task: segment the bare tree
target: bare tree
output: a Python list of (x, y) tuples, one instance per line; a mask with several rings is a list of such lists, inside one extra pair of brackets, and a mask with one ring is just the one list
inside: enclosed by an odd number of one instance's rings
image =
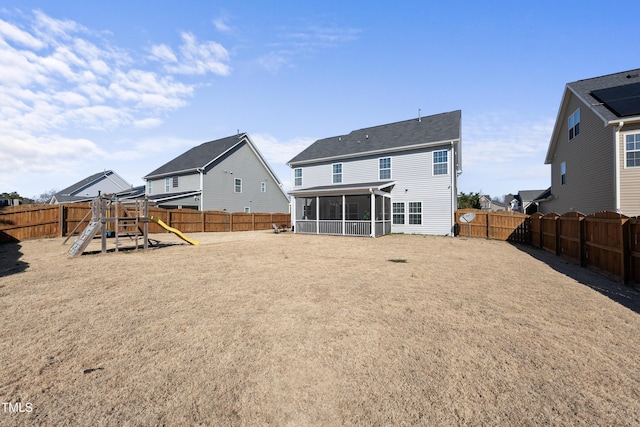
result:
[(58, 191), (57, 189), (52, 189), (43, 193), (38, 196), (33, 196), (33, 199), (34, 203), (49, 203), (51, 199)]

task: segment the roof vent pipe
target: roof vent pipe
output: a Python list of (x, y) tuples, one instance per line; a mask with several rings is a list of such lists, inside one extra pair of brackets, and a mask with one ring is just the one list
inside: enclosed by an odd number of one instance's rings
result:
[(421, 122), (421, 110), (419, 107), (418, 112), (418, 122)]

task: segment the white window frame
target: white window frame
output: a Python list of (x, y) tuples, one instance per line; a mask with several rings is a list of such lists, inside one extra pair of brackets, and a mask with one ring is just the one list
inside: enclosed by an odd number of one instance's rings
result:
[[(640, 133), (630, 133), (625, 135), (624, 143), (625, 149), (625, 168), (631, 168), (640, 167)], [(632, 158), (633, 165), (629, 165), (629, 154), (633, 154), (633, 160)], [(633, 149), (629, 149), (630, 145), (633, 145)], [(634, 140), (629, 141), (630, 137)]]
[[(378, 159), (379, 176), (378, 180), (384, 180), (391, 179), (392, 175), (392, 161), (390, 156), (386, 156), (388, 157), (382, 157)], [(382, 162), (386, 160), (388, 160), (388, 167), (382, 167)], [(382, 176), (383, 172), (387, 172), (388, 170), (388, 177), (384, 177)]]
[[(302, 168), (295, 168), (294, 171), (294, 186), (302, 186), (303, 184), (303, 172)], [(299, 171), (299, 175), (298, 177), (298, 173)]]
[(566, 161), (562, 161), (560, 165), (560, 177), (561, 185), (565, 185), (566, 183)]
[[(332, 183), (337, 184), (339, 184), (343, 182), (343, 163), (333, 163), (332, 166)], [(339, 165), (339, 172), (336, 172), (336, 167), (338, 167)]]
[(170, 190), (171, 179), (170, 177), (166, 177), (165, 180), (165, 191), (167, 194)]
[(172, 176), (172, 187), (174, 188), (178, 188), (179, 186), (179, 178), (178, 176), (174, 176), (173, 178)]
[(154, 181), (150, 180), (148, 182), (148, 195), (151, 195), (152, 194), (153, 186), (153, 182)]
[[(408, 216), (408, 225), (422, 225), (422, 201), (415, 201), (413, 202), (409, 201), (407, 210)], [(418, 221), (419, 222), (412, 222), (412, 216), (414, 221), (417, 216)]]
[[(449, 155), (448, 157), (449, 151), (447, 150), (439, 150), (433, 151), (432, 158), (432, 176), (441, 175), (449, 175)], [(444, 153), (445, 159), (444, 161), (438, 158), (438, 154)], [(445, 172), (440, 172), (441, 166), (444, 165), (446, 169)]]
[(264, 181), (262, 181), (261, 184), (261, 191), (262, 193), (266, 193), (267, 189), (267, 183)]
[[(406, 221), (406, 207), (405, 202), (392, 202), (392, 225), (405, 225)], [(401, 208), (397, 212), (395, 208)], [(401, 218), (401, 222), (396, 220), (400, 220)]]
[(568, 121), (568, 139), (571, 140), (578, 136), (580, 133), (580, 108), (578, 108), (569, 116)]
[(242, 193), (242, 179), (240, 178), (234, 178), (234, 193)]

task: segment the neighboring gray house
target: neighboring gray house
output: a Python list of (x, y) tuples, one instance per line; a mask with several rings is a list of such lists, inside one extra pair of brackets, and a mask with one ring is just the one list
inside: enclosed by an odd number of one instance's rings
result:
[(541, 213), (577, 211), (587, 214), (605, 210), (620, 212), (628, 216), (640, 216), (640, 69), (627, 71), (574, 82), (566, 85), (544, 163), (551, 165), (551, 187), (549, 196), (540, 199), (540, 209)]
[(548, 190), (521, 190), (516, 197), (519, 203), (520, 212), (530, 215), (537, 212), (539, 208), (537, 200)]
[(285, 213), (289, 212), (289, 201), (280, 181), (246, 133), (232, 136), (204, 143), (189, 150), (150, 173), (143, 178), (147, 184), (147, 196), (159, 206), (166, 208), (189, 208), (201, 210), (214, 210), (232, 212), (258, 212)]
[(479, 202), (482, 210), (495, 212), (498, 211), (503, 211), (507, 210), (506, 205), (503, 203), (493, 200), (487, 195), (481, 195), (479, 198)]
[(454, 212), (457, 206), (457, 178), (461, 171), (461, 110), (352, 131), (348, 134), (318, 140), (287, 163), (292, 169), (292, 219), (296, 233), (378, 236), (390, 233), (405, 233), (453, 235), (454, 225)]
[(52, 204), (82, 202), (89, 201), (101, 194), (104, 195), (125, 192), (130, 192), (134, 187), (117, 174), (111, 170), (107, 170), (90, 176), (56, 193), (51, 199), (49, 203)]

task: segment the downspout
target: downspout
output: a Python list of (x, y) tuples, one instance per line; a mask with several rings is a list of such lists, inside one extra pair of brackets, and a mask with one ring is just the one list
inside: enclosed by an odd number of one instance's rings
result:
[(199, 171), (200, 177), (200, 211), (204, 211), (204, 193), (203, 189), (204, 175), (204, 168), (197, 168), (198, 173)]
[(451, 191), (451, 198), (450, 221), (450, 236), (455, 236), (454, 229), (454, 219), (455, 215), (456, 199), (457, 195), (456, 193), (455, 178), (455, 174), (457, 174), (457, 169), (455, 159), (455, 142), (451, 140), (451, 165), (449, 169), (451, 176), (451, 183), (450, 187)]
[(614, 167), (615, 199), (615, 206), (616, 212), (621, 213), (620, 196), (620, 145), (619, 140), (620, 132), (626, 122), (620, 121), (615, 131), (614, 140), (614, 155), (615, 163)]

